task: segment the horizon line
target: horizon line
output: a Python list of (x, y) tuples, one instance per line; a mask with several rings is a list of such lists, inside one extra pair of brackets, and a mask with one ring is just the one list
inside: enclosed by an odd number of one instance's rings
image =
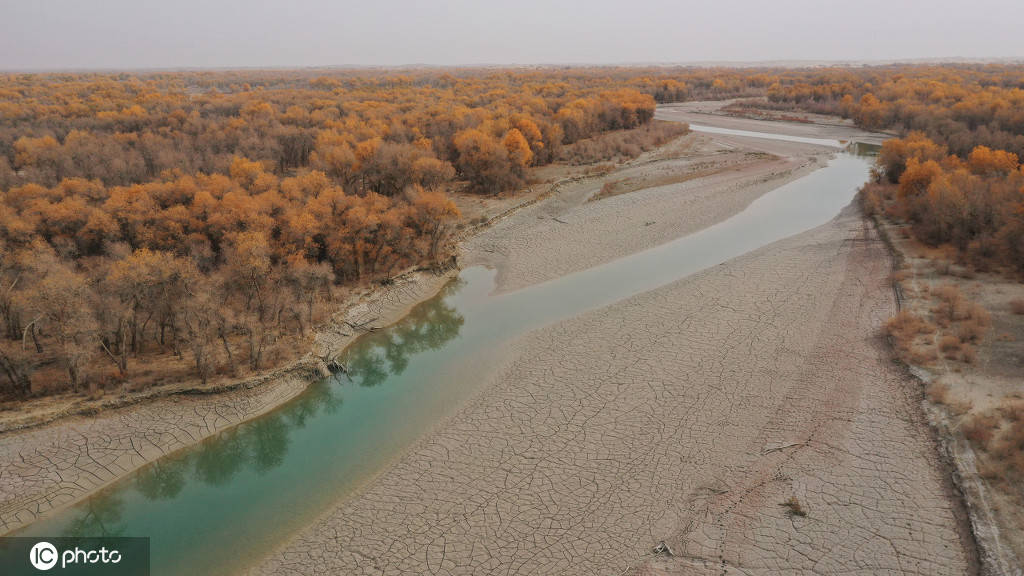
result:
[(655, 61), (605, 62), (486, 63), (433, 64), (429, 63), (385, 64), (330, 64), (288, 65), (158, 66), (144, 67), (140, 66), (50, 67), (0, 68), (0, 74), (106, 73), (206, 72), (251, 71), (374, 70), (471, 69), (564, 68), (715, 68), (766, 68), (853, 67), (887, 66), (905, 64), (1024, 64), (1024, 56), (987, 57), (941, 56), (937, 57), (867, 59), (790, 59), (734, 60)]

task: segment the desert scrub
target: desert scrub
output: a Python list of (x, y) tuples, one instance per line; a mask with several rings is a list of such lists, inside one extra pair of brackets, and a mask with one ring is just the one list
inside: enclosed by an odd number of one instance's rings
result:
[(787, 513), (792, 517), (806, 517), (807, 514), (797, 497), (791, 496), (789, 499), (781, 504), (783, 507), (787, 508)]
[(689, 132), (688, 125), (672, 122), (655, 121), (637, 128), (604, 133), (580, 140), (562, 147), (559, 156), (560, 160), (572, 165), (583, 165), (601, 162), (626, 160), (638, 157), (645, 152), (653, 149)]
[(936, 329), (933, 324), (907, 310), (903, 310), (888, 321), (885, 326), (885, 332), (889, 336), (898, 355), (901, 359), (909, 363), (919, 365), (927, 364), (935, 360), (935, 355), (932, 349), (917, 342), (919, 337), (933, 335)]
[(1014, 299), (1009, 304), (1011, 312), (1016, 315), (1024, 315), (1024, 299)]
[(955, 358), (960, 354), (963, 344), (957, 336), (951, 334), (947, 334), (940, 339), (939, 347), (945, 357), (949, 359)]
[(962, 428), (964, 435), (980, 453), (979, 468), (982, 475), (991, 481), (1002, 483), (1012, 487), (1024, 486), (1024, 399), (1008, 397), (1002, 400), (998, 406), (983, 413), (973, 414), (965, 419)]

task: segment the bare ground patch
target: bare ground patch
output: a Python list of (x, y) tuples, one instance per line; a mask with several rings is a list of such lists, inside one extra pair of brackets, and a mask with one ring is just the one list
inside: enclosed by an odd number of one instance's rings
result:
[[(706, 228), (742, 210), (758, 197), (823, 165), (833, 150), (815, 146), (769, 141), (749, 144), (749, 140), (723, 146), (718, 140), (702, 134), (692, 134), (674, 141), (673, 146), (685, 146), (687, 151), (681, 155), (656, 151), (644, 155), (613, 172), (563, 181), (556, 194), (519, 212), (516, 219), (496, 223), (488, 233), (468, 239), (461, 246), (462, 265), (482, 264), (498, 267), (498, 291), (509, 291), (592, 267)], [(607, 183), (612, 193), (606, 192), (599, 202), (591, 202)]]

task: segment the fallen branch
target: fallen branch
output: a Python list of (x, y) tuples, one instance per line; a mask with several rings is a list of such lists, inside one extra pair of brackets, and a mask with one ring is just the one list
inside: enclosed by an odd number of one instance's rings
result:
[(375, 317), (361, 323), (355, 323), (347, 321), (344, 321), (344, 323), (354, 330), (374, 331), (378, 328), (371, 326), (366, 326), (369, 324), (379, 319)]
[(792, 443), (772, 448), (763, 449), (762, 454), (765, 455), (774, 452), (797, 446), (805, 446), (808, 442), (801, 442), (797, 443)]
[(665, 541), (661, 541), (653, 550), (654, 555), (665, 555), (671, 557), (675, 555)]

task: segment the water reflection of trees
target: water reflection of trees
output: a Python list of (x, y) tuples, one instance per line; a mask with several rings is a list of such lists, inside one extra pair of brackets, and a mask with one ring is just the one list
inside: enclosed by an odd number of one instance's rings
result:
[(444, 301), (444, 296), (459, 287), (460, 283), (451, 283), (441, 296), (416, 307), (402, 321), (386, 330), (369, 335), (359, 341), (349, 349), (344, 358), (349, 377), (361, 386), (375, 386), (385, 381), (389, 376), (402, 374), (408, 366), (411, 356), (427, 351), (437, 349), (457, 336), (464, 322), (464, 317)]
[[(168, 500), (178, 496), (190, 479), (214, 486), (224, 486), (243, 470), (249, 469), (259, 474), (264, 474), (282, 463), (288, 450), (291, 431), (302, 427), (320, 411), (335, 412), (342, 403), (340, 390), (329, 382), (323, 381), (312, 385), (301, 395), (278, 410), (250, 422), (228, 430), (201, 443), (198, 449), (160, 459), (142, 468), (134, 475), (133, 486), (139, 494), (150, 500)], [(79, 513), (69, 524), (63, 533), (68, 536), (122, 535), (125, 529), (122, 522), (124, 504), (120, 491), (115, 489), (95, 495), (78, 507)]]
[[(148, 500), (168, 500), (177, 498), (190, 479), (214, 486), (225, 486), (240, 472), (247, 469), (262, 475), (280, 465), (288, 452), (291, 432), (304, 426), (321, 411), (333, 414), (342, 404), (341, 389), (328, 379), (312, 385), (302, 394), (276, 411), (223, 432), (202, 442), (197, 449), (160, 459), (142, 468), (133, 477), (133, 488)], [(459, 283), (451, 283), (439, 297), (417, 307), (402, 321), (386, 330), (368, 335), (349, 351), (346, 358), (350, 377), (363, 386), (375, 386), (391, 375), (400, 374), (407, 368), (411, 355), (439, 348), (457, 336), (465, 319), (443, 298), (459, 287)], [(122, 492), (116, 489), (96, 494), (78, 507), (79, 513), (64, 531), (66, 536), (114, 536), (124, 534)]]
[(879, 154), (881, 147), (880, 145), (856, 141), (852, 141), (847, 147), (847, 151), (852, 154), (859, 157), (874, 157)]
[(135, 486), (146, 498), (151, 500), (172, 498), (178, 494), (185, 485), (185, 477), (186, 467), (179, 461), (183, 458), (168, 457), (157, 461), (139, 471), (135, 480)]
[(122, 522), (122, 517), (124, 505), (120, 497), (110, 490), (98, 494), (88, 499), (80, 506), (81, 514), (72, 521), (65, 531), (65, 536), (77, 536), (81, 535), (96, 536), (120, 536), (125, 535), (125, 528)]

